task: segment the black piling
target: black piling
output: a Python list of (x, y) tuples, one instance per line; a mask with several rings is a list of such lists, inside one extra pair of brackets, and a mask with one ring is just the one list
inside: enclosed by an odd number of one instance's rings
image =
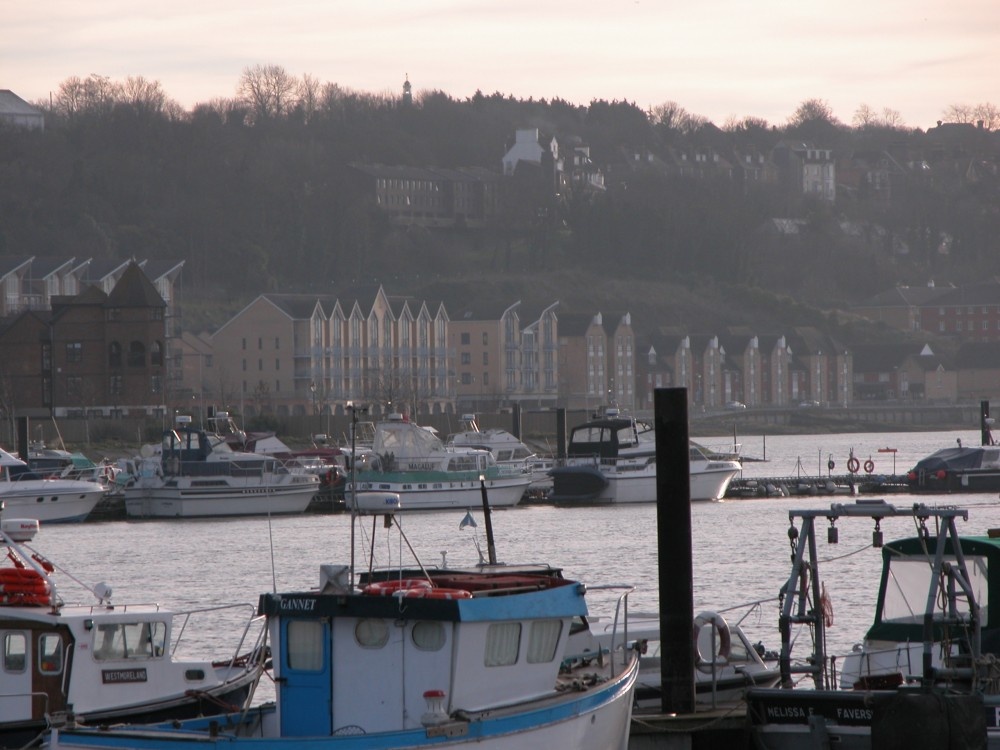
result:
[(522, 414), (520, 404), (516, 403), (512, 405), (512, 427), (511, 432), (513, 436), (519, 440), (522, 440)]
[(656, 437), (658, 581), (659, 587), (661, 645), (664, 657), (661, 661), (662, 713), (692, 713), (695, 709), (693, 629), (693, 581), (687, 388), (662, 388), (654, 390), (654, 424)]
[(991, 432), (990, 403), (988, 400), (982, 400), (980, 406), (981, 428), (981, 445), (986, 446), (994, 444)]
[(556, 409), (556, 437), (557, 447), (556, 458), (565, 460), (567, 452), (567, 432), (566, 409), (561, 407)]

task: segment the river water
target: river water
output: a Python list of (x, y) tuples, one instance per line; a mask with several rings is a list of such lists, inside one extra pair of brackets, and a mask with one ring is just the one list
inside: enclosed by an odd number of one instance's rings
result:
[[(261, 591), (305, 590), (318, 586), (320, 563), (350, 564), (352, 529), (349, 514), (207, 520), (122, 520), (44, 527), (32, 546), (82, 582), (111, 584), (114, 603), (157, 602), (173, 610), (243, 602), (256, 603)], [(778, 590), (789, 576), (789, 511), (830, 506), (831, 502), (853, 502), (852, 498), (827, 496), (733, 500), (692, 505), (693, 582), (695, 610), (723, 611), (731, 622), (751, 612), (742, 625), (751, 638), (777, 649)], [(632, 610), (655, 611), (659, 601), (656, 539), (657, 507), (654, 503), (628, 506), (581, 508), (527, 505), (491, 514), (498, 560), (507, 563), (545, 562), (562, 567), (566, 575), (590, 584), (625, 583), (638, 586), (631, 600)], [(862, 463), (870, 456), (882, 474), (903, 473), (924, 455), (962, 439), (967, 445), (980, 442), (977, 429), (959, 432), (891, 433), (780, 436), (743, 439), (743, 455), (768, 460), (745, 463), (745, 476), (824, 475), (831, 456), (841, 472), (852, 450)], [(828, 631), (829, 652), (843, 652), (860, 639), (871, 619), (881, 562), (879, 550), (871, 548), (871, 519), (844, 519), (839, 524), (839, 545), (825, 545), (826, 533), (819, 533), (821, 573), (834, 609), (834, 624)], [(479, 527), (459, 529), (465, 512), (444, 511), (405, 515), (399, 520), (407, 540), (426, 565), (439, 565), (445, 552), (447, 565), (473, 565), (487, 549), (482, 508), (471, 510)], [(969, 522), (959, 522), (959, 533), (981, 534), (991, 527), (1000, 527), (1000, 504), (995, 494), (919, 496), (921, 502), (969, 507)], [(222, 658), (233, 641), (234, 624), (187, 632), (188, 653)], [(412, 564), (412, 557), (398, 534), (385, 541), (380, 520), (376, 521), (374, 553), (376, 565)], [(369, 518), (353, 528), (359, 551), (355, 566), (363, 568), (373, 524)], [(881, 523), (886, 541), (915, 533), (911, 519), (887, 519)], [(607, 614), (611, 606), (608, 592), (595, 591), (589, 599), (594, 613)], [(896, 505), (909, 506), (919, 498), (906, 493), (885, 498)], [(66, 601), (85, 601), (69, 584), (61, 588)], [(732, 436), (698, 441), (714, 445), (732, 441)], [(269, 685), (261, 685), (260, 698), (273, 695)], [(877, 451), (888, 446), (898, 449), (894, 455)]]

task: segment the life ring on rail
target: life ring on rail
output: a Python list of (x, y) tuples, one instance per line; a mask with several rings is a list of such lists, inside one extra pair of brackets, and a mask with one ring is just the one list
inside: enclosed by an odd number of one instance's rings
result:
[(402, 595), (407, 598), (416, 598), (439, 599), (449, 600), (466, 599), (472, 599), (472, 593), (466, 590), (450, 588), (435, 587), (431, 588), (418, 588), (407, 589)]
[(391, 596), (401, 591), (404, 592), (418, 590), (427, 590), (431, 589), (431, 585), (427, 580), (415, 578), (403, 578), (371, 583), (363, 588), (362, 593), (375, 596)]
[(2, 568), (0, 572), (0, 605), (13, 606), (45, 606), (49, 604), (51, 589), (49, 582), (36, 570), (28, 568)]
[(859, 461), (856, 457), (852, 456), (847, 460), (847, 467), (850, 473), (857, 473), (859, 469), (860, 465)]
[[(728, 664), (731, 651), (731, 634), (727, 621), (719, 614), (714, 612), (706, 611), (698, 614), (694, 619), (693, 642), (696, 667), (703, 672), (711, 673), (713, 667), (720, 667)], [(718, 640), (718, 652), (710, 659), (706, 659), (701, 652), (699, 644), (699, 636), (702, 628), (707, 625), (711, 626), (716, 632)]]
[(864, 471), (868, 474), (873, 473), (874, 469), (874, 465), (873, 460), (869, 459), (864, 462)]
[(834, 470), (836, 465), (832, 458), (830, 458), (827, 463), (827, 467), (829, 471), (833, 471)]

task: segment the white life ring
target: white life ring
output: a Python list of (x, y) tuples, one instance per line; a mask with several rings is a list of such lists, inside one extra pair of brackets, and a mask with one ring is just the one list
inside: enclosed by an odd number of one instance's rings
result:
[[(698, 614), (694, 620), (693, 641), (696, 667), (703, 672), (711, 673), (713, 668), (721, 667), (728, 664), (731, 651), (731, 634), (727, 621), (719, 614), (714, 612), (706, 611)], [(718, 651), (710, 658), (706, 659), (701, 652), (699, 645), (699, 635), (702, 628), (707, 625), (711, 626), (716, 632)]]

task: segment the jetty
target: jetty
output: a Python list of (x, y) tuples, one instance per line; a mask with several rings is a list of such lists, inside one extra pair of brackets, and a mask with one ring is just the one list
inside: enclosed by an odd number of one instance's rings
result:
[(832, 474), (824, 476), (738, 477), (732, 480), (725, 494), (726, 499), (745, 499), (775, 497), (841, 495), (878, 495), (904, 493), (910, 493), (906, 475), (886, 475)]

